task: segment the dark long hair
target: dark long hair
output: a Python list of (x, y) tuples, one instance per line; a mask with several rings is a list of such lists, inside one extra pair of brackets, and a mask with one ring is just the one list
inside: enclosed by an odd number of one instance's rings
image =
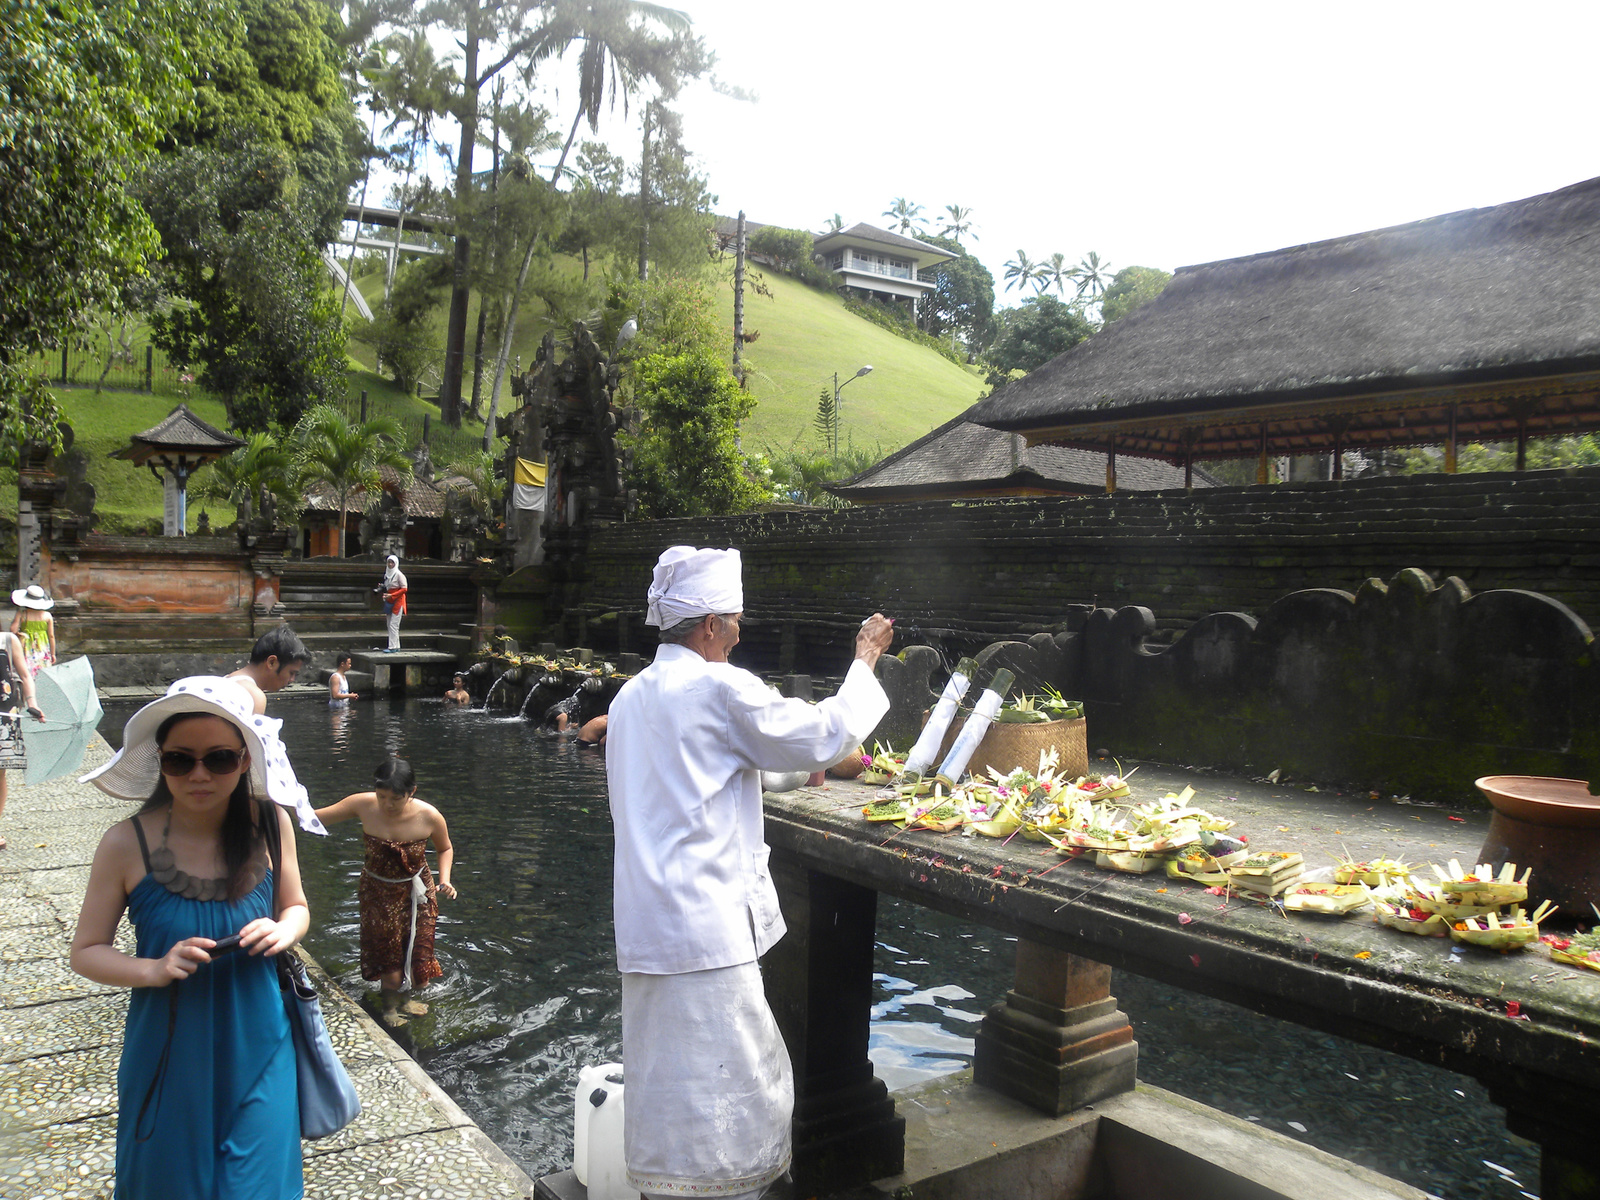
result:
[[(247, 869), (263, 836), (254, 815), (258, 805), (252, 789), (250, 769), (241, 770), (220, 829), (229, 900), (237, 900), (249, 890), (245, 885), (248, 881)], [(158, 775), (157, 785), (140, 811), (147, 812), (170, 805), (174, 798), (164, 775)], [(214, 714), (203, 712), (188, 712), (171, 715), (157, 729), (155, 739), (158, 750), (174, 726), (185, 720)], [(248, 749), (241, 735), (241, 749)]]

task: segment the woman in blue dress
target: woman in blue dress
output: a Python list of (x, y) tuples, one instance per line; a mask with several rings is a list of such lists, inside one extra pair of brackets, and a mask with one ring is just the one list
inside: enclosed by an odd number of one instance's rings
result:
[[(236, 682), (216, 677), (194, 677), (175, 682), (167, 695), (138, 711), (126, 725), (123, 748), (110, 763), (85, 777), (113, 796), (146, 801), (137, 815), (110, 828), (97, 848), (70, 958), (74, 971), (99, 983), (132, 989), (120, 1067), (115, 1197), (119, 1200), (293, 1200), (303, 1195), (295, 1054), (272, 957), (293, 947), (308, 929), (309, 915), (299, 875), (292, 822), (277, 805), (265, 802), (268, 774), (260, 735), (278, 723), (254, 713), (250, 698)], [(266, 820), (278, 822), (282, 848), (274, 911), (274, 880), (262, 833)], [(135, 927), (137, 954), (131, 958), (113, 944), (124, 909)]]

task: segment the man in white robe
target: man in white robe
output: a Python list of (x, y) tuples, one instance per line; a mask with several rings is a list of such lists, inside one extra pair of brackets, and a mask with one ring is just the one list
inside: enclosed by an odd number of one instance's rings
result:
[(816, 771), (840, 760), (875, 728), (890, 706), (872, 668), (893, 637), (889, 621), (877, 613), (862, 624), (851, 669), (837, 695), (816, 705), (781, 697), (752, 674), (726, 662), (738, 639), (743, 600), (739, 552), (679, 547), (664, 551), (653, 573), (647, 622), (663, 630), (654, 662), (620, 690), (609, 708), (607, 770), (615, 836), (615, 927), (622, 983), (626, 1161), (630, 1185), (650, 1196), (757, 1197), (789, 1168), (794, 1084), (789, 1057), (764, 995), (757, 961), (786, 931), (767, 869), (759, 771)]

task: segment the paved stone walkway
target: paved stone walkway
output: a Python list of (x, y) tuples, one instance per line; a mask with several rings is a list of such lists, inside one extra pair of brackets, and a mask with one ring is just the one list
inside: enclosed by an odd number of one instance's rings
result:
[[(15, 771), (0, 831), (10, 843), (0, 854), (0, 1196), (8, 1200), (104, 1200), (111, 1196), (116, 1121), (116, 1076), (128, 993), (73, 975), (66, 962), (94, 850), (104, 830), (133, 809), (69, 778), (30, 788)], [(312, 1200), (420, 1197), (525, 1197), (535, 1186), (361, 1009), (312, 964), (333, 1043), (356, 1083), (364, 1108), (361, 1118), (332, 1138), (304, 1144), (306, 1196)], [(109, 748), (99, 739), (88, 753), (85, 769), (109, 758)], [(133, 932), (124, 921), (118, 941), (131, 952)]]

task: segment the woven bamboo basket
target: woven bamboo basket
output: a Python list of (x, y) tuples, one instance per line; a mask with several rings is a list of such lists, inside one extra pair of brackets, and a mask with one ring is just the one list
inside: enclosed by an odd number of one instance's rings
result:
[[(1074, 779), (1088, 773), (1086, 718), (1072, 720), (1024, 724), (992, 723), (973, 756), (968, 769), (975, 774), (986, 774), (990, 768), (1005, 775), (1020, 767), (1032, 772), (1037, 772), (1041, 753), (1053, 747), (1058, 753), (1057, 772), (1061, 778)], [(963, 711), (953, 722), (940, 753), (941, 761), (948, 752), (969, 714)]]

